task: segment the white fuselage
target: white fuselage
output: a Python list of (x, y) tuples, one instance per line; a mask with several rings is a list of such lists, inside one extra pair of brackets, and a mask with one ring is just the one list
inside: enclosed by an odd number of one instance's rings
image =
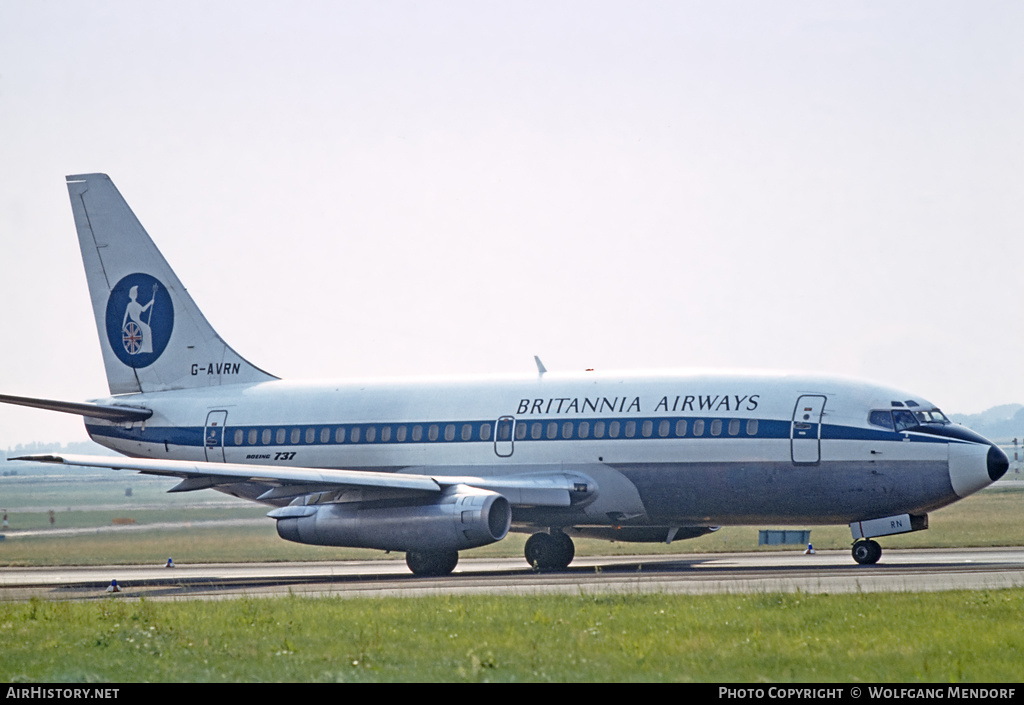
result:
[(575, 516), (519, 513), (531, 521), (594, 524), (634, 523), (685, 526), (754, 523), (844, 523), (904, 513), (924, 514), (991, 483), (985, 460), (991, 444), (971, 432), (942, 433), (943, 428), (898, 431), (869, 422), (870, 412), (905, 408), (933, 409), (931, 403), (907, 393), (840, 378), (778, 374), (669, 373), (653, 375), (586, 374), (547, 374), (527, 378), (443, 379), (296, 383), (280, 381), (134, 395), (116, 400), (154, 409), (152, 419), (132, 424), (88, 421), (88, 430), (95, 441), (131, 456), (183, 460), (478, 476), (537, 472), (551, 467), (582, 472), (597, 482), (599, 500)]

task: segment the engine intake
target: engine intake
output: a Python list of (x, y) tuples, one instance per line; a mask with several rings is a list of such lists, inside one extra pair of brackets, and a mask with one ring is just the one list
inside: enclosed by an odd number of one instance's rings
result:
[(289, 506), (272, 511), (267, 515), (277, 519), (278, 536), (290, 541), (307, 544), (367, 548), (395, 551), (430, 551), (467, 549), (490, 544), (503, 539), (508, 533), (511, 522), (511, 506), (500, 493), (456, 484), (444, 491), (441, 495), (423, 503), (376, 502)]

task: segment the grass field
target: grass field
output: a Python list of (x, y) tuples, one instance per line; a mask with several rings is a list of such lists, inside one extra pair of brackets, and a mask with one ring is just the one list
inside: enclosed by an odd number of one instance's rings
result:
[(1019, 682), (1024, 641), (1024, 589), (995, 591), (878, 595), (835, 595), (777, 594), (701, 596), (637, 595), (513, 597), (476, 596), (397, 599), (249, 598), (219, 602), (121, 602), (114, 598), (95, 603), (31, 602), (0, 604), (0, 681), (90, 682), (543, 681), (602, 682), (642, 681), (759, 682)]
[[(648, 594), (357, 599), (289, 597), (177, 602), (123, 601), (115, 597), (82, 604), (42, 600), (0, 604), (0, 679), (9, 682), (180, 682), (541, 681), (604, 682), (643, 681), (748, 682), (1019, 682), (1024, 641), (1024, 588), (998, 591), (835, 595), (779, 594), (685, 596)], [(61, 480), (41, 493), (31, 486), (1, 495), (15, 527), (44, 529), (37, 538), (11, 537), (0, 543), (0, 565), (163, 563), (169, 555), (179, 562), (310, 560), (380, 557), (380, 552), (303, 546), (280, 540), (264, 509), (247, 504), (191, 504), (163, 493), (169, 483), (133, 487), (132, 499), (125, 499), (123, 483), (75, 488)], [(1024, 492), (1015, 484), (984, 491), (931, 515), (931, 530), (882, 539), (886, 547), (982, 545), (1024, 545)], [(666, 546), (577, 540), (578, 554), (713, 552), (757, 549), (757, 528), (727, 527), (711, 535)], [(68, 536), (47, 535), (48, 513), (40, 497), (69, 501), (57, 515), (56, 529), (104, 527), (115, 517), (135, 519), (136, 530)], [(816, 548), (847, 548), (851, 542), (847, 527), (810, 527)], [(525, 536), (516, 535), (465, 555), (521, 555)], [(204, 522), (223, 519), (257, 519), (255, 526), (209, 527)], [(162, 522), (175, 522), (174, 529), (146, 528)]]

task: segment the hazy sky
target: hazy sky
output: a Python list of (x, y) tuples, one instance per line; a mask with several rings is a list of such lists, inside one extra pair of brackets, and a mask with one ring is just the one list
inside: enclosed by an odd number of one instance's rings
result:
[[(0, 1), (0, 393), (80, 400), (108, 392), (63, 176), (82, 172), (108, 172), (219, 333), (246, 358), (273, 374), (294, 378), (534, 371), (534, 353), (552, 370), (690, 367), (801, 369), (854, 375), (905, 388), (957, 413), (1024, 400), (1024, 295), (1017, 276), (1024, 263), (1024, 2), (553, 1), (186, 2)], [(0, 449), (29, 441), (85, 439), (79, 417), (0, 406)]]

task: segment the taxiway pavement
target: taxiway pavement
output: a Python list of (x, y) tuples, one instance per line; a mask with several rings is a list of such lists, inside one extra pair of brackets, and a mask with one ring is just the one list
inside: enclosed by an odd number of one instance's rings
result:
[(811, 556), (800, 552), (774, 552), (600, 557), (578, 557), (566, 571), (539, 573), (530, 569), (522, 558), (463, 558), (452, 575), (440, 578), (414, 577), (400, 558), (391, 560), (244, 564), (209, 564), (162, 566), (0, 568), (0, 600), (28, 599), (89, 600), (110, 597), (107, 587), (116, 579), (121, 589), (119, 599), (219, 599), (234, 596), (301, 594), (347, 597), (409, 596), (451, 594), (645, 593), (650, 592), (699, 594), (802, 591), (809, 593), (892, 592), (1024, 587), (1024, 547), (1004, 548), (886, 550), (881, 561), (873, 566), (856, 565), (847, 551), (821, 551)]

